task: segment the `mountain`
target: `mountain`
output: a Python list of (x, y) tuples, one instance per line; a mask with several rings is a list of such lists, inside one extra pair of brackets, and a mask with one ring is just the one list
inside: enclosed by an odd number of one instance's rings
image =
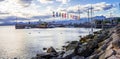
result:
[[(36, 24), (40, 21), (39, 20), (47, 22), (53, 22), (59, 24), (70, 24), (68, 23), (77, 24), (88, 22), (90, 22), (90, 18), (88, 21), (88, 18), (82, 18), (79, 20), (75, 20), (63, 19), (65, 20), (61, 19), (57, 18), (57, 19), (52, 18), (52, 20), (46, 20), (52, 17), (50, 15), (48, 16), (33, 16), (30, 18), (26, 18), (14, 16), (10, 16), (2, 18), (0, 18), (0, 25), (15, 25), (16, 23), (16, 18), (18, 22), (24, 24), (24, 23), (28, 23), (29, 21), (34, 24)], [(96, 16), (92, 18), (96, 20), (101, 20), (107, 18), (104, 16)], [(58, 21), (58, 19), (59, 19), (59, 20)]]
[(102, 20), (106, 19), (106, 17), (102, 15), (103, 16), (97, 16), (93, 17), (93, 19), (98, 20)]

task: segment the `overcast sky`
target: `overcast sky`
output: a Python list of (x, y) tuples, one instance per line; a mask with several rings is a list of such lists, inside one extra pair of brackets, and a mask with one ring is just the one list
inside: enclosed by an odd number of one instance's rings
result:
[(29, 17), (33, 16), (46, 15), (46, 16), (48, 15), (52, 15), (52, 11), (67, 12), (73, 14), (77, 14), (78, 10), (78, 5), (79, 7), (80, 12), (81, 10), (81, 17), (85, 17), (87, 16), (86, 11), (86, 10), (90, 8), (92, 4), (92, 6), (94, 11), (94, 16), (99, 15), (104, 15), (108, 17), (109, 17), (110, 12), (113, 13), (114, 16), (118, 16), (120, 15), (120, 11), (119, 6), (120, 0), (0, 0), (0, 17), (3, 16), (14, 16), (25, 17), (25, 16)]

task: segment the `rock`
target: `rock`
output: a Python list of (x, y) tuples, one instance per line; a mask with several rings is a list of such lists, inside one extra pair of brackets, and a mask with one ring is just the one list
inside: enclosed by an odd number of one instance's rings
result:
[(97, 41), (93, 40), (92, 40), (90, 41), (89, 41), (87, 45), (87, 49), (90, 48), (88, 49), (93, 49), (98, 48), (98, 44)]
[(71, 56), (74, 52), (74, 50), (69, 50), (65, 52), (63, 56), (63, 58), (69, 57), (70, 54)]
[(36, 57), (32, 57), (31, 59), (36, 59)]
[(57, 53), (55, 49), (53, 47), (49, 47), (51, 48), (48, 48), (47, 53), (55, 53), (56, 54)]
[(57, 54), (56, 50), (52, 47), (50, 47), (49, 49), (48, 47), (47, 53), (45, 53), (37, 54), (36, 57), (31, 58), (33, 59), (56, 59), (58, 55)]
[(72, 41), (71, 43), (66, 46), (66, 51), (75, 49), (78, 45), (78, 41)]
[(96, 34), (95, 35), (102, 33), (99, 31), (97, 31), (92, 33)]
[(110, 49), (111, 50), (106, 50), (105, 55), (105, 57), (106, 59), (113, 55), (117, 54), (116, 53), (114, 50)]
[(117, 55), (120, 55), (120, 49), (113, 49), (115, 50)]
[(103, 54), (99, 56), (99, 59), (105, 59), (105, 53), (103, 53)]
[(103, 45), (99, 48), (102, 50), (107, 50), (105, 49), (109, 46), (106, 44)]
[(16, 57), (13, 59), (18, 59)]
[(81, 55), (86, 49), (86, 45), (88, 44), (84, 45), (79, 45), (75, 48), (74, 52), (76, 55), (80, 55), (83, 56)]
[(52, 59), (59, 59), (56, 57), (51, 57), (53, 58), (49, 58)]
[(70, 43), (70, 41), (66, 41), (68, 42), (64, 42), (66, 43)]
[[(94, 49), (92, 49), (92, 44), (91, 46), (88, 44), (84, 45), (83, 45), (76, 47), (74, 53), (77, 55), (87, 57), (92, 54), (92, 53)], [(89, 47), (88, 48), (88, 46), (89, 46)]]
[(106, 59), (120, 59), (120, 58), (114, 55), (113, 55), (108, 58)]
[(56, 50), (52, 47), (48, 48), (47, 53), (45, 54), (39, 54), (35, 57), (38, 59), (120, 59), (120, 26), (117, 26), (117, 27), (110, 29), (103, 30), (95, 32), (94, 33), (92, 36), (91, 34), (81, 38), (79, 42), (77, 41), (68, 42), (68, 45), (67, 46), (63, 46), (64, 49), (65, 47), (65, 50), (60, 52), (56, 52)]
[(36, 56), (31, 59), (44, 59), (51, 58), (50, 54), (48, 53), (42, 53), (40, 54), (36, 54)]
[(115, 32), (118, 34), (120, 33), (120, 27), (118, 28), (117, 28)]
[(47, 48), (43, 48), (43, 50), (47, 50)]
[(85, 59), (85, 57), (83, 56), (76, 56), (72, 57), (72, 59)]
[(115, 48), (120, 48), (120, 38), (115, 32), (112, 36), (113, 40), (112, 42), (112, 46)]
[[(112, 47), (112, 44), (109, 44), (109, 45), (106, 50), (108, 50), (114, 48)], [(111, 43), (111, 42), (110, 42)]]
[(107, 38), (104, 42), (104, 44), (106, 44), (110, 43), (113, 39), (110, 37), (111, 38)]
[(95, 36), (94, 39), (95, 41), (99, 43), (103, 41), (104, 39), (105, 41), (104, 37), (107, 36), (103, 34), (99, 34)]
[(80, 42), (83, 43), (87, 42), (87, 39), (86, 38), (82, 38), (81, 37)]
[(90, 34), (86, 36), (86, 39), (93, 39), (94, 37), (94, 35), (92, 34)]
[(93, 55), (88, 57), (87, 59), (98, 59), (100, 57), (96, 54)]
[(78, 44), (78, 41), (73, 41), (69, 44)]
[(58, 58), (63, 58), (63, 55), (66, 53), (64, 51), (60, 51), (59, 53), (58, 51), (58, 56), (59, 54)]

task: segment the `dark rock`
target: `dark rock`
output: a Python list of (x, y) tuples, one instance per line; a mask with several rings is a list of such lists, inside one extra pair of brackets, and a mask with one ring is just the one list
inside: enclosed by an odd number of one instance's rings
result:
[(18, 59), (16, 57), (13, 59)]
[(96, 54), (89, 56), (88, 59), (98, 59), (100, 57)]
[(53, 47), (49, 47), (51, 48), (48, 48), (47, 53), (55, 53), (56, 54), (57, 53), (55, 49)]
[(63, 58), (72, 58), (72, 57), (74, 54), (74, 50), (69, 50), (65, 52), (63, 56)]
[(36, 59), (50, 59), (54, 57), (58, 57), (57, 56), (49, 53), (43, 53), (41, 54), (37, 54), (35, 58)]
[(103, 33), (101, 31), (97, 31), (92, 33), (96, 34), (95, 35)]
[[(49, 49), (48, 47), (47, 53), (45, 53), (37, 54), (36, 57), (31, 58), (33, 59), (56, 59), (58, 55), (57, 54), (56, 50), (52, 47), (50, 47)], [(46, 49), (46, 48), (45, 47), (45, 49)]]
[(58, 58), (62, 58), (65, 53), (64, 51), (60, 51), (59, 53), (58, 51), (58, 56), (59, 54)]
[(85, 57), (83, 56), (76, 56), (72, 57), (72, 59), (85, 59)]
[(69, 44), (77, 44), (79, 42), (77, 41), (73, 41)]
[(105, 44), (101, 46), (100, 45), (100, 50), (107, 50), (105, 49), (109, 46), (106, 44)]
[(72, 59), (73, 56), (74, 58), (74, 54), (68, 54), (70, 55), (66, 55), (63, 59)]
[(78, 45), (78, 41), (72, 41), (71, 43), (66, 46), (66, 51), (75, 49)]
[(43, 50), (47, 50), (47, 48), (43, 48)]
[(70, 43), (70, 41), (65, 42), (68, 43)]
[(81, 37), (80, 42), (83, 43), (87, 42), (87, 39), (86, 38), (82, 38)]

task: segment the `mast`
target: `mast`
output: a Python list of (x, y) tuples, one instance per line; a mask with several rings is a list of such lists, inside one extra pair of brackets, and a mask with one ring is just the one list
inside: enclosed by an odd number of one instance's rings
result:
[(90, 16), (91, 14), (91, 22), (90, 20), (91, 24), (91, 35), (93, 32), (93, 22), (92, 24), (93, 17), (92, 19), (93, 15), (93, 11), (92, 4), (91, 5), (90, 11), (91, 9), (90, 14), (91, 12)]
[(16, 19), (16, 24), (14, 25), (17, 25), (17, 16)]
[(120, 2), (119, 4), (119, 11), (120, 9)]
[[(119, 15), (120, 13), (120, 2), (119, 4)], [(119, 23), (117, 19), (118, 25)]]
[[(87, 23), (88, 21), (87, 26), (89, 26), (90, 20), (90, 16), (89, 7), (87, 11), (88, 20)], [(90, 35), (90, 30), (89, 33)]]
[(78, 9), (79, 19), (80, 21), (80, 5), (78, 5)]

